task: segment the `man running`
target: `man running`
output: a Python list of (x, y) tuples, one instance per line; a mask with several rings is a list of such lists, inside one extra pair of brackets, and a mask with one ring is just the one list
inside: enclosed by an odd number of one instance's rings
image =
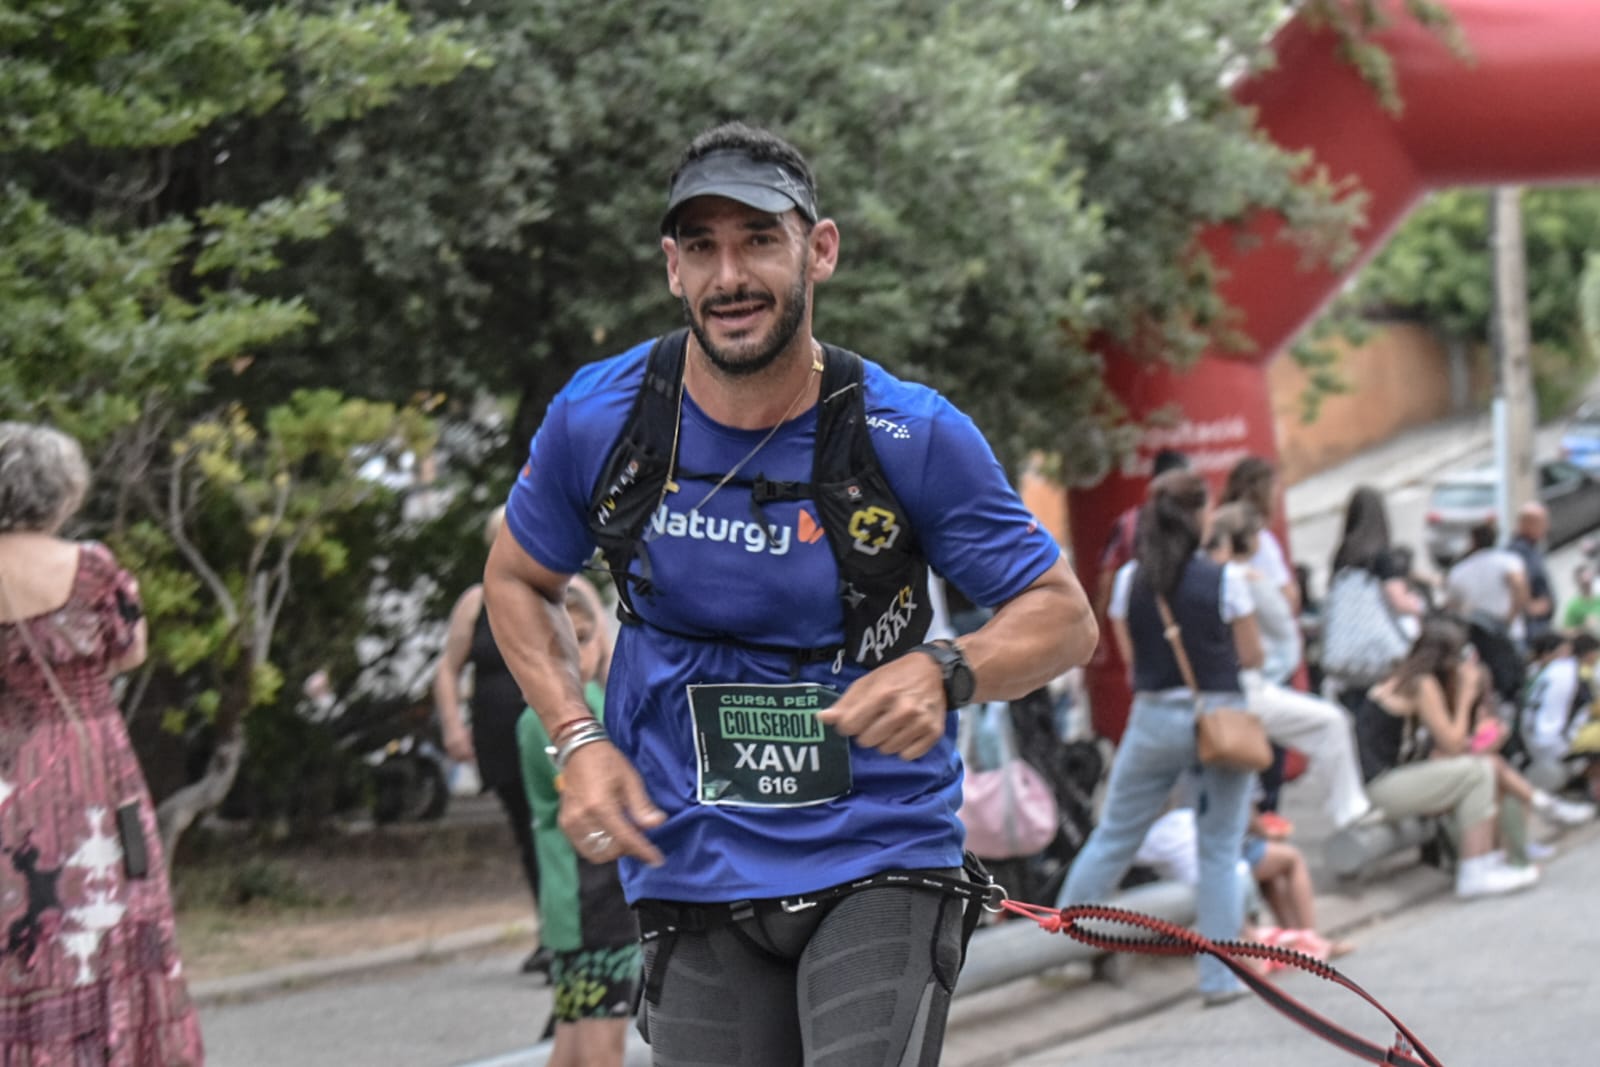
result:
[[(813, 172), (795, 147), (768, 132), (731, 122), (694, 139), (672, 178), (661, 233), (669, 289), (682, 303), (688, 328), (581, 369), (552, 403), (514, 488), (484, 578), (495, 640), (551, 737), (563, 782), (562, 827), (590, 862), (616, 859), (645, 940), (645, 1002), (639, 1023), (660, 1063), (863, 1066), (936, 1064), (962, 952), (964, 882), (955, 709), (970, 702), (1017, 698), (1088, 658), (1098, 637), (1085, 595), (1052, 539), (1022, 505), (977, 427), (939, 394), (812, 337), (812, 291), (836, 270), (840, 229), (818, 212)], [(600, 547), (624, 608), (601, 726), (585, 707), (563, 589)], [(925, 644), (928, 566), (995, 613), (980, 629), (953, 642)]]

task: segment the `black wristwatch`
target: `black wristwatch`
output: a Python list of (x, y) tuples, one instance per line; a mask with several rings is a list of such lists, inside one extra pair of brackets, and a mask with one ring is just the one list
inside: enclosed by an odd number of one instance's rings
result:
[(937, 640), (916, 646), (910, 651), (923, 653), (931, 657), (940, 668), (948, 709), (955, 709), (970, 703), (975, 689), (975, 676), (961, 648), (952, 640)]

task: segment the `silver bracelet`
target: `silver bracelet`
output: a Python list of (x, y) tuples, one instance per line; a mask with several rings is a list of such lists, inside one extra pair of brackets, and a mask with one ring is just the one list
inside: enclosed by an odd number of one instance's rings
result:
[(562, 740), (559, 746), (550, 746), (545, 749), (558, 773), (563, 772), (573, 753), (585, 745), (599, 741), (609, 741), (609, 737), (600, 721), (579, 725), (571, 731)]

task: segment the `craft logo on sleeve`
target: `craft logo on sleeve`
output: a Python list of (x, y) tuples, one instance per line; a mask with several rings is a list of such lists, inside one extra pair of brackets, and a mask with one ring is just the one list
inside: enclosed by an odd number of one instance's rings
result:
[(689, 685), (688, 698), (694, 722), (699, 771), (697, 798), (700, 803), (754, 807), (792, 807), (823, 803), (848, 793), (851, 785), (849, 741), (821, 723), (815, 714), (834, 703), (838, 693), (821, 686), (800, 682), (792, 685)]

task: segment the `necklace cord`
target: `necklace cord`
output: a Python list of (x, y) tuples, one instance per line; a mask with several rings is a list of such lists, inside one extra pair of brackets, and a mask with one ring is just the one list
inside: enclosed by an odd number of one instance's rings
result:
[[(712, 487), (689, 511), (697, 511), (731, 481), (772, 439), (797, 410), (801, 401), (809, 390), (813, 377), (824, 369), (819, 345), (813, 340), (814, 351), (810, 372), (784, 413), (761, 440), (727, 472)], [(679, 401), (679, 426), (682, 418), (682, 389), (680, 386)], [(672, 474), (676, 473), (676, 451), (675, 447)]]

